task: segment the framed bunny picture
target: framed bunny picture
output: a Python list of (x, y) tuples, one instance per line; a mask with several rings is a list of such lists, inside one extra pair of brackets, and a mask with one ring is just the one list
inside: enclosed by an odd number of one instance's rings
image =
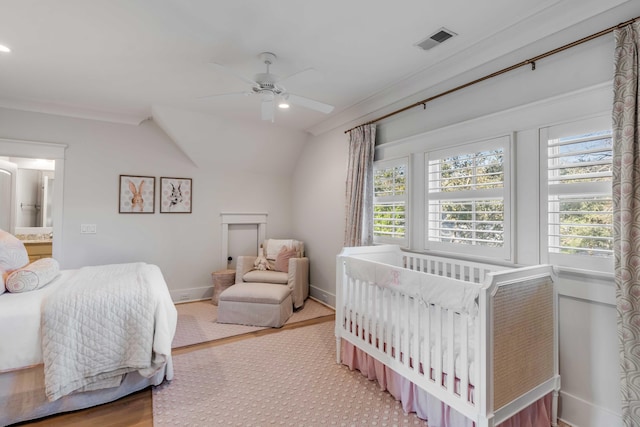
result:
[(119, 188), (119, 213), (155, 213), (155, 177), (127, 175), (120, 175)]
[(182, 178), (160, 177), (160, 213), (192, 213), (192, 179), (188, 178)]

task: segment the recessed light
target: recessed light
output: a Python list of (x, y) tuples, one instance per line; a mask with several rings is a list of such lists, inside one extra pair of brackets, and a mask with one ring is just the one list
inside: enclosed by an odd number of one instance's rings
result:
[(11, 52), (11, 49), (6, 46), (2, 45), (0, 45), (0, 52), (8, 53)]

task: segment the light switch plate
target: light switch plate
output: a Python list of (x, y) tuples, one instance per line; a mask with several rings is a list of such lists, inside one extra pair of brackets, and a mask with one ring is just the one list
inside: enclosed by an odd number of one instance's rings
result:
[(80, 229), (81, 234), (95, 234), (97, 233), (97, 229), (96, 224), (81, 224), (81, 231)]

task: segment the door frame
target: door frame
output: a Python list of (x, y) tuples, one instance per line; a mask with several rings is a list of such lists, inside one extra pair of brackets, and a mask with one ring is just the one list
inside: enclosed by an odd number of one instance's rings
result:
[(260, 245), (263, 243), (266, 238), (266, 230), (268, 213), (246, 213), (224, 212), (220, 214), (221, 216), (221, 255), (218, 269), (226, 269), (228, 256), (229, 225), (246, 224), (257, 225), (258, 231), (258, 235), (256, 253), (258, 253)]

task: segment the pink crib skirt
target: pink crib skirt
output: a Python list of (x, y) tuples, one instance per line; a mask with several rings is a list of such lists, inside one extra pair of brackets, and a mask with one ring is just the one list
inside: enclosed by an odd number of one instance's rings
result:
[[(476, 427), (474, 422), (427, 393), (416, 385), (366, 353), (343, 339), (341, 343), (341, 361), (351, 369), (357, 369), (370, 380), (377, 380), (382, 390), (387, 390), (395, 399), (400, 401), (405, 412), (415, 412), (419, 418), (427, 420), (430, 427)], [(499, 425), (499, 427), (548, 427), (551, 422), (551, 394), (548, 394)]]

